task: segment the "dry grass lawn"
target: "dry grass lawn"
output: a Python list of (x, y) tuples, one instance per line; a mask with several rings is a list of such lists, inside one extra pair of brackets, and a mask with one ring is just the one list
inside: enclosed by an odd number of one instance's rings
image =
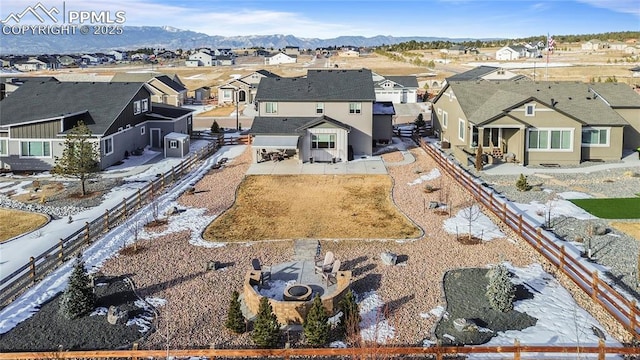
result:
[(610, 225), (618, 230), (623, 232), (628, 235), (640, 240), (640, 222), (611, 222)]
[(376, 238), (395, 239), (414, 238), (421, 235), (421, 231), (399, 212), (391, 200), (390, 192), (392, 186), (391, 177), (384, 175), (367, 176), (361, 175), (300, 175), (298, 176), (248, 176), (240, 185), (235, 204), (207, 227), (203, 236), (209, 241), (249, 241), (273, 239), (310, 238)]
[(233, 112), (235, 112), (235, 106), (233, 105), (223, 105), (214, 108), (208, 111), (200, 113), (195, 116), (200, 117), (207, 117), (224, 116), (228, 116)]
[(35, 213), (14, 210), (4, 209), (0, 209), (0, 229), (0, 243), (19, 235), (35, 230), (47, 223), (48, 219), (44, 215)]

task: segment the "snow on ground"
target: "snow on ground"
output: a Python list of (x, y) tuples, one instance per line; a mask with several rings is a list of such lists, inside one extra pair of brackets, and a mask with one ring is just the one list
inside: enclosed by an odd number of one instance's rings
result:
[(254, 286), (254, 288), (260, 295), (279, 301), (283, 301), (284, 291), (287, 287), (296, 283), (295, 280), (286, 281), (278, 280), (273, 280), (268, 283), (269, 287), (262, 288), (258, 286)]
[(410, 147), (415, 147), (415, 143), (409, 138), (405, 138), (393, 137), (392, 139), (392, 143), (381, 148), (376, 151), (373, 155), (378, 155), (387, 153), (395, 151), (407, 151)]
[(123, 171), (129, 171), (131, 167), (143, 165), (147, 163), (152, 159), (161, 154), (161, 152), (152, 150), (147, 147), (144, 150), (142, 154), (138, 156), (130, 155), (129, 158), (122, 160), (122, 164), (112, 166), (106, 169), (103, 173), (108, 174), (119, 173)]
[[(533, 201), (528, 204), (518, 203), (513, 202), (512, 205), (514, 206), (518, 213), (526, 214), (533, 223), (533, 225), (539, 226), (545, 223), (545, 217), (550, 211), (551, 220), (560, 216), (571, 217), (581, 220), (588, 220), (597, 219), (597, 218), (571, 202), (563, 199), (555, 199), (542, 203), (537, 201)], [(578, 196), (576, 193), (566, 196)]]
[(0, 193), (6, 194), (11, 193), (14, 195), (19, 195), (29, 193), (30, 191), (25, 189), (25, 187), (30, 186), (34, 181), (20, 181), (16, 183), (11, 182), (0, 183)]
[(371, 291), (358, 296), (359, 300), (358, 302), (361, 319), (360, 325), (360, 329), (362, 340), (366, 342), (372, 342), (374, 341), (381, 344), (384, 344), (395, 337), (395, 328), (391, 326), (385, 317), (384, 308), (384, 303), (379, 295), (375, 291)]
[(428, 173), (424, 175), (422, 175), (418, 178), (412, 182), (408, 183), (409, 186), (411, 186), (419, 184), (425, 181), (428, 181), (433, 180), (441, 176), (441, 173), (438, 168), (434, 168)]
[(455, 216), (445, 220), (443, 224), (444, 228), (448, 233), (455, 234), (469, 234), (469, 227), (471, 224), (471, 235), (486, 241), (496, 238), (504, 238), (506, 235), (494, 224), (492, 220), (482, 213), (480, 209), (477, 205), (473, 205), (470, 207), (461, 209)]
[[(597, 346), (599, 338), (593, 332), (592, 327), (596, 327), (604, 332), (602, 325), (586, 311), (577, 305), (569, 292), (552, 276), (544, 271), (540, 264), (532, 264), (523, 268), (514, 267), (510, 264), (506, 263), (507, 268), (514, 274), (512, 281), (516, 284), (522, 284), (534, 295), (533, 298), (514, 302), (514, 309), (521, 312), (526, 313), (538, 319), (536, 325), (522, 330), (499, 332), (485, 346), (496, 346), (513, 345), (516, 338), (521, 344), (532, 345), (563, 346), (570, 345)], [(553, 354), (534, 353), (530, 354), (522, 354), (522, 358), (559, 358), (561, 354)], [(605, 346), (619, 347), (623, 345), (606, 333)], [(491, 358), (493, 354), (470, 354), (468, 359), (480, 359)], [(589, 355), (581, 354), (579, 358), (597, 358), (597, 355)], [(566, 354), (564, 358), (577, 358), (575, 354)]]

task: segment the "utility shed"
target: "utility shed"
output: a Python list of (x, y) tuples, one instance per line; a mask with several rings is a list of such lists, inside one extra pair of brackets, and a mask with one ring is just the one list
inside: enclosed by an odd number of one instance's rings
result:
[(187, 134), (179, 133), (175, 132), (171, 132), (164, 137), (164, 153), (165, 157), (177, 157), (181, 158), (185, 156), (189, 153), (190, 147), (190, 136)]

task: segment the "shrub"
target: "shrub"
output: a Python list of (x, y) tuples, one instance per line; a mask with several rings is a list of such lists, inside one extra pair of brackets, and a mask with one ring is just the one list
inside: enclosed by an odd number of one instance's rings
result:
[(339, 307), (343, 314), (338, 325), (338, 330), (341, 336), (351, 337), (356, 336), (359, 334), (361, 318), (359, 311), (359, 307), (356, 301), (354, 293), (350, 289), (339, 302)]
[(326, 345), (328, 341), (330, 332), (330, 325), (328, 322), (328, 316), (323, 306), (319, 295), (317, 293), (303, 323), (303, 330), (307, 344), (311, 345), (316, 347)]
[(220, 127), (216, 120), (215, 119), (211, 126), (210, 131), (211, 129), (211, 133), (220, 133)]
[(260, 347), (267, 348), (273, 348), (277, 346), (279, 339), (280, 332), (279, 331), (279, 326), (276, 315), (275, 315), (267, 297), (262, 297), (259, 304), (259, 308), (252, 335), (253, 342)]
[(531, 189), (531, 187), (528, 183), (526, 176), (525, 176), (522, 174), (520, 174), (520, 176), (517, 181), (516, 184), (516, 186), (519, 191), (527, 191)]
[(231, 300), (229, 307), (227, 315), (227, 319), (225, 323), (225, 327), (234, 332), (240, 334), (246, 331), (246, 326), (245, 319), (242, 313), (239, 300), (239, 295), (238, 291), (233, 290)]
[(95, 305), (95, 295), (92, 288), (90, 279), (86, 271), (84, 262), (79, 254), (76, 260), (72, 274), (70, 276), (67, 288), (63, 294), (60, 304), (60, 311), (67, 319), (74, 319), (82, 316), (93, 310)]
[(495, 267), (488, 272), (489, 280), (489, 284), (487, 287), (486, 295), (491, 306), (493, 308), (498, 311), (505, 312), (513, 309), (513, 302), (515, 295), (515, 287), (510, 279), (510, 274), (506, 267), (502, 264)]
[(415, 121), (414, 122), (415, 126), (419, 128), (424, 127), (426, 124), (425, 120), (424, 122), (423, 114), (421, 113), (419, 113)]

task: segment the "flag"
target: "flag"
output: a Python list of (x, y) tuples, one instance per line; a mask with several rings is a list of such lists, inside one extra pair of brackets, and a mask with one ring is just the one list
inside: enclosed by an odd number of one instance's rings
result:
[(553, 52), (555, 44), (555, 40), (551, 37), (553, 36), (548, 35), (547, 42), (547, 47), (548, 51)]

